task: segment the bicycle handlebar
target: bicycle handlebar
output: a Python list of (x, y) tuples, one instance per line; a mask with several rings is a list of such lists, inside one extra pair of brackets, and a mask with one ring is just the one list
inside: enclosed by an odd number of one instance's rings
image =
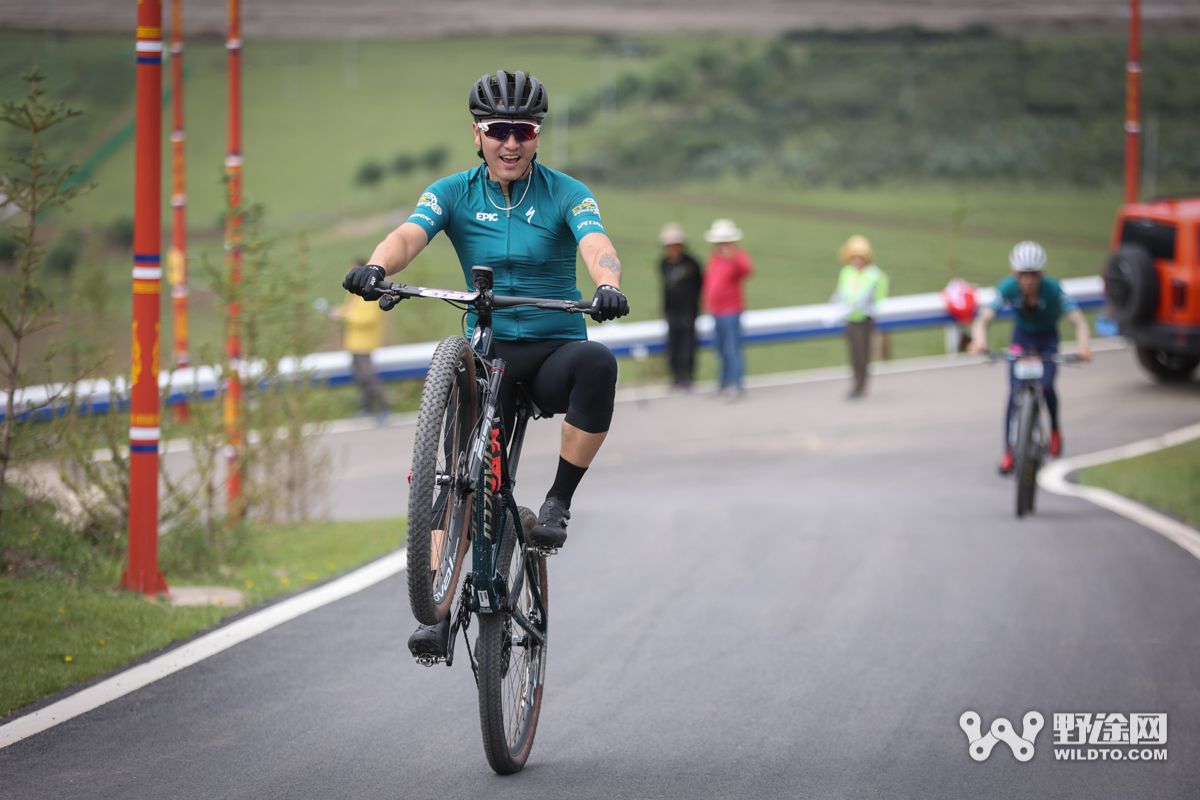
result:
[(1049, 354), (1029, 353), (1015, 353), (1008, 351), (996, 352), (998, 351), (986, 350), (982, 354), (987, 362), (994, 362), (1002, 360), (1013, 361), (1024, 358), (1040, 357), (1042, 361), (1066, 364), (1080, 364), (1086, 361), (1076, 354), (1067, 354), (1053, 353)]
[[(410, 286), (383, 281), (376, 284), (373, 288), (384, 295), (380, 300), (380, 306), (386, 311), (393, 307), (401, 300), (407, 298), (424, 297), (464, 303), (470, 306), (476, 306), (483, 293), (476, 291), (455, 291)], [(594, 309), (594, 301), (571, 300), (495, 295), (488, 293), (491, 308), (535, 307), (550, 310), (557, 310), (569, 313), (591, 313)]]

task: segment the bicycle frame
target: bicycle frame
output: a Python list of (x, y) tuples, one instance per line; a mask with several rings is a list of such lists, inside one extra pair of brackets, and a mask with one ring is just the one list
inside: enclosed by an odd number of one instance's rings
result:
[[(573, 312), (586, 312), (591, 306), (580, 301), (496, 296), (491, 293), (491, 269), (475, 266), (472, 276), (477, 292), (459, 292), (381, 283), (376, 288), (384, 293), (379, 305), (386, 311), (406, 297), (428, 297), (461, 303), (474, 309), (477, 318), (470, 344), (476, 365), (477, 416), (468, 447), (465, 470), (454, 477), (455, 489), (471, 495), (472, 571), (463, 579), (462, 590), (450, 614), (451, 624), (445, 660), (446, 666), (452, 666), (458, 629), (463, 629), (465, 639), (471, 614), (508, 614), (514, 622), (540, 645), (547, 643), (548, 611), (530, 556), (513, 491), (515, 477), (528, 420), (541, 414), (529, 398), (517, 397), (514, 431), (506, 449), (503, 421), (497, 413), (498, 394), (506, 365), (501, 358), (488, 356), (492, 343), (492, 310), (499, 307), (531, 306)], [(497, 568), (497, 557), (506, 536), (517, 536), (522, 560), (512, 587)], [(518, 600), (527, 583), (537, 618), (532, 621), (520, 610)], [(492, 504), (485, 501), (490, 495), (500, 500), (500, 520), (492, 520)], [(478, 669), (468, 643), (468, 654), (474, 672)]]

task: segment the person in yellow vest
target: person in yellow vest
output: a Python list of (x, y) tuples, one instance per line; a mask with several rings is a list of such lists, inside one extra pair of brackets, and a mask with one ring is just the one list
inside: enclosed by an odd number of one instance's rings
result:
[(870, 242), (862, 235), (854, 235), (839, 249), (838, 256), (843, 264), (831, 302), (839, 306), (846, 321), (846, 334), (854, 378), (853, 388), (847, 399), (856, 400), (862, 398), (866, 392), (867, 373), (876, 304), (888, 296), (888, 278), (875, 264)]
[[(357, 295), (350, 294), (342, 306), (331, 311), (331, 316), (343, 322), (343, 347), (351, 354), (354, 379), (361, 391), (360, 408), (356, 416), (366, 416), (374, 412), (380, 424), (385, 423), (390, 413), (390, 408), (380, 380), (371, 361), (371, 353), (383, 344), (386, 315), (375, 302), (369, 302)], [(356, 260), (354, 266), (365, 266), (366, 261)]]

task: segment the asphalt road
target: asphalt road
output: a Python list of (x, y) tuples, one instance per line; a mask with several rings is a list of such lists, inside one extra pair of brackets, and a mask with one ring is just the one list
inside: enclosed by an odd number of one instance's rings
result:
[[(1001, 367), (971, 366), (877, 376), (868, 401), (848, 404), (843, 380), (757, 388), (735, 406), (693, 395), (619, 404), (611, 436), (577, 495), (567, 548), (550, 562), (552, 639), (541, 723), (528, 768), (516, 777), (496, 778), (482, 756), (474, 682), (466, 664), (428, 669), (414, 665), (403, 644), (413, 626), (400, 576), (288, 623), (119, 700), (0, 752), (0, 798), (740, 798), (1195, 797), (1200, 795), (1200, 562), (1158, 535), (1082, 501), (1041, 494), (1034, 519), (1014, 519), (1012, 484), (995, 476), (1005, 378)], [(1200, 420), (1200, 383), (1170, 389), (1148, 383), (1127, 351), (1102, 353), (1095, 364), (1060, 377), (1067, 453), (1086, 452), (1157, 434)], [(1054, 712), (1159, 712), (1169, 716), (1166, 762), (1055, 761), (1052, 744)], [(338, 434), (352, 462), (343, 479), (362, 482), (333, 510), (340, 515), (388, 510), (385, 486), (400, 494), (411, 427)], [(1033, 709), (1046, 717), (1032, 761), (1020, 764), (1002, 742), (982, 764), (971, 761), (959, 718), (967, 710), (1016, 721)], [(542, 422), (530, 438), (518, 498), (535, 507), (550, 478), (558, 426)]]

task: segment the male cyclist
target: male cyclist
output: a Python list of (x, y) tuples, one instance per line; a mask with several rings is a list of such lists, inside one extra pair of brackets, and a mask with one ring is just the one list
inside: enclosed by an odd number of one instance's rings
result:
[[(1058, 281), (1044, 274), (1047, 257), (1043, 247), (1032, 241), (1022, 241), (1010, 251), (1009, 260), (1014, 273), (996, 286), (996, 298), (979, 315), (974, 323), (969, 352), (982, 353), (987, 349), (987, 328), (1003, 307), (1012, 308), (1014, 313), (1013, 347), (1045, 355), (1056, 353), (1058, 348), (1058, 321), (1064, 314), (1075, 326), (1078, 354), (1084, 360), (1092, 359), (1088, 324), (1077, 303), (1064, 292)], [(1041, 382), (1051, 421), (1050, 456), (1056, 457), (1061, 453), (1062, 439), (1059, 428), (1058, 401), (1054, 386), (1056, 363), (1048, 361)], [(1008, 474), (1013, 468), (1013, 444), (1010, 431), (1010, 422), (1016, 395), (1017, 382), (1010, 367), (1010, 392), (1005, 418), (1005, 451), (999, 465), (1001, 474)]]
[[(483, 165), (436, 181), (422, 194), (412, 215), (377, 246), (368, 265), (350, 270), (343, 287), (370, 300), (379, 296), (373, 284), (405, 268), (440, 230), (452, 241), (468, 284), (473, 264), (493, 267), (496, 294), (580, 300), (581, 295), (576, 283), (576, 249), (580, 252), (595, 285), (593, 320), (606, 321), (629, 314), (628, 301), (619, 289), (622, 267), (603, 227), (596, 202), (585, 184), (536, 162), (541, 124), (548, 110), (548, 92), (538, 80), (524, 71), (482, 76), (471, 89), (469, 102), (474, 138)], [(565, 413), (557, 474), (528, 539), (536, 546), (554, 548), (564, 545), (572, 495), (607, 435), (613, 411), (618, 366), (612, 352), (602, 344), (588, 341), (582, 317), (529, 307), (493, 311), (494, 354), (507, 363), (499, 397), (506, 435), (512, 433), (517, 382), (526, 384), (536, 405), (547, 413)], [(422, 626), (408, 641), (413, 654), (444, 655), (448, 620), (437, 626)]]

